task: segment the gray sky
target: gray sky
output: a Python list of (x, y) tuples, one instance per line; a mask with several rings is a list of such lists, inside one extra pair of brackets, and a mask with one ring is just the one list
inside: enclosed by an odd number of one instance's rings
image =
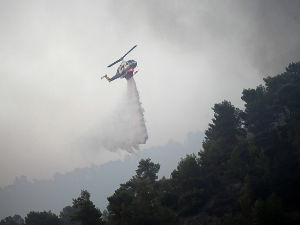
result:
[(283, 72), (288, 63), (300, 61), (300, 1), (296, 0), (241, 1), (235, 0), (224, 1), (220, 0), (160, 1), (156, 0), (146, 1), (136, 0), (70, 1), (10, 1), (0, 0), (0, 152), (0, 186), (10, 184), (16, 176), (27, 175), (29, 179), (51, 178), (55, 172), (63, 173), (78, 167), (88, 166), (92, 163), (98, 164), (124, 157), (126, 151), (113, 152), (106, 150), (92, 151), (75, 146), (79, 139), (105, 122), (116, 110), (126, 92), (126, 80), (119, 80), (109, 83), (99, 78), (105, 74), (113, 75), (117, 67), (107, 68), (108, 65), (118, 59), (137, 43), (138, 47), (127, 56), (127, 60), (134, 59), (138, 62), (139, 72), (135, 78), (145, 116), (149, 139), (143, 148), (166, 144), (169, 139), (183, 142), (190, 131), (205, 130), (213, 115), (211, 107), (225, 99), (230, 101), (237, 107), (243, 108), (243, 103), (240, 99), (243, 88), (252, 88), (263, 83), (263, 77), (276, 75)]

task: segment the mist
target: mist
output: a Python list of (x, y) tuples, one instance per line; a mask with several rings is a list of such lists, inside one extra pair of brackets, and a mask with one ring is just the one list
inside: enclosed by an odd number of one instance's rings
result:
[[(160, 145), (164, 145), (171, 139), (184, 144), (186, 133), (198, 130), (204, 131), (213, 116), (211, 106), (225, 99), (231, 101), (233, 105), (242, 109), (244, 103), (240, 98), (243, 88), (253, 88), (263, 83), (263, 78), (283, 73), (288, 63), (300, 61), (300, 0), (262, 0), (245, 1), (199, 0), (149, 1), (129, 0), (125, 2), (118, 0), (109, 0), (84, 2), (76, 0), (52, 1), (28, 1), (0, 1), (0, 26), (1, 30), (0, 43), (0, 149), (1, 153), (0, 166), (1, 175), (0, 186), (11, 184), (15, 177), (27, 176), (30, 182), (34, 179), (51, 179), (55, 172), (65, 173), (79, 167), (89, 166), (93, 163), (99, 165), (111, 160), (124, 159), (124, 154)], [(107, 68), (108, 65), (118, 59), (134, 45), (139, 45), (126, 59), (137, 60), (140, 71), (135, 77), (143, 109), (149, 138), (145, 144), (141, 144), (147, 135), (135, 127), (132, 112), (126, 112), (129, 91), (125, 80), (117, 80), (110, 84), (101, 80), (101, 76), (115, 74), (115, 68)]]
[[(148, 138), (144, 115), (144, 110), (140, 101), (139, 93), (134, 79), (133, 77), (127, 81), (127, 89), (120, 102), (114, 110), (105, 118), (102, 120), (105, 121), (95, 127), (89, 132), (79, 139), (79, 143), (78, 144), (83, 151), (89, 150), (96, 152), (100, 150), (108, 150), (114, 152), (124, 150), (129, 153), (133, 153), (138, 150), (140, 150), (140, 144), (145, 144)], [(116, 88), (112, 82), (109, 88)]]
[[(234, 0), (227, 1), (217, 0), (207, 1), (191, 0), (183, 2), (178, 0), (171, 3), (167, 1), (145, 1), (133, 0), (129, 1), (120, 8), (115, 6), (123, 3), (119, 0), (112, 0), (109, 5), (111, 10), (114, 11), (113, 18), (125, 27), (127, 22), (121, 18), (127, 18), (139, 25), (143, 24), (144, 29), (146, 29), (153, 38), (159, 38), (160, 42), (166, 50), (183, 56), (187, 54), (191, 56), (204, 51), (206, 56), (215, 62), (220, 63), (219, 67), (223, 67), (222, 62), (232, 58), (240, 57), (235, 63), (243, 63), (243, 61), (249, 61), (247, 66), (257, 69), (258, 73), (261, 77), (272, 76), (284, 72), (284, 69), (289, 63), (298, 61), (300, 57), (300, 11), (299, 13), (300, 3), (298, 0), (267, 0), (263, 1), (259, 0), (246, 1)], [(137, 16), (140, 21), (134, 21)]]

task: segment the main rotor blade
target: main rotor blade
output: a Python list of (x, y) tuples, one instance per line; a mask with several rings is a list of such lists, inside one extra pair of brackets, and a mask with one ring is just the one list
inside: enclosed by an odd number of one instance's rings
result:
[(138, 46), (136, 45), (126, 53), (122, 58), (122, 59), (135, 48)]
[(123, 58), (120, 58), (120, 59), (109, 65), (108, 67), (110, 67), (123, 60)]
[(127, 53), (118, 60), (108, 66), (109, 67), (110, 67), (123, 60), (123, 58), (135, 48), (138, 46), (136, 44), (134, 47), (130, 49)]

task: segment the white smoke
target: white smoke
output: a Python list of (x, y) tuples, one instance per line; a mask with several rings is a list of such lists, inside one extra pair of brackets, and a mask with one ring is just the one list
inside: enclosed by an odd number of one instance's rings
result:
[(134, 78), (132, 78), (127, 81), (127, 92), (123, 102), (116, 108), (102, 124), (96, 127), (93, 131), (86, 134), (80, 141), (80, 149), (86, 149), (95, 150), (106, 149), (110, 151), (126, 150), (127, 152), (132, 153), (136, 150), (140, 149), (139, 144), (145, 144), (148, 138), (147, 130), (146, 128), (144, 116), (144, 110), (141, 105), (139, 95)]

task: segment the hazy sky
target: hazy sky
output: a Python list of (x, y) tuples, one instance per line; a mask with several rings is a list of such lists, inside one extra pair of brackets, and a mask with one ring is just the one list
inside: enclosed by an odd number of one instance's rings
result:
[(206, 129), (213, 116), (211, 107), (225, 99), (231, 101), (234, 106), (242, 108), (244, 103), (240, 99), (243, 88), (253, 88), (263, 83), (263, 77), (276, 75), (283, 72), (288, 63), (300, 61), (300, 0), (254, 0), (250, 1), (230, 0), (191, 0), (187, 1), (177, 0), (162, 1), (156, 0), (126, 0), (78, 1), (74, 0), (30, 1), (12, 1), (0, 0), (0, 180), (0, 186), (10, 184), (16, 176), (25, 175), (29, 178), (51, 178), (55, 172), (63, 173), (78, 167), (88, 166), (92, 163), (99, 164), (122, 157), (126, 151), (113, 152), (106, 150), (93, 151), (76, 147), (78, 140), (95, 129), (110, 129), (101, 126), (110, 116), (114, 115), (127, 90), (126, 80), (119, 79), (111, 83), (99, 78), (105, 74), (114, 75), (117, 67), (107, 68), (108, 65), (118, 59), (135, 45), (139, 46), (124, 59), (135, 59), (138, 63), (139, 73), (134, 77), (143, 107), (149, 139), (143, 148), (166, 144), (169, 139), (184, 142), (187, 132)]

